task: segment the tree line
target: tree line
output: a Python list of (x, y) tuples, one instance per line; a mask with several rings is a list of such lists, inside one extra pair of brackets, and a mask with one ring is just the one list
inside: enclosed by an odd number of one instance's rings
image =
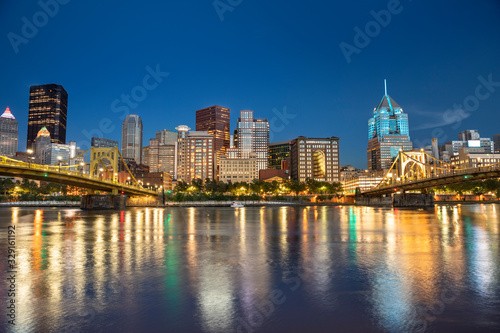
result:
[[(80, 195), (84, 193), (84, 190), (79, 188), (60, 184), (43, 182), (39, 185), (34, 180), (24, 179), (21, 181), (17, 180), (15, 181), (11, 178), (0, 178), (0, 201), (10, 201), (14, 200), (25, 201), (40, 201), (45, 199), (49, 196), (51, 196), (51, 200), (80, 200)], [(76, 195), (68, 195), (68, 193), (76, 193)]]
[(310, 194), (333, 194), (341, 196), (342, 188), (340, 183), (335, 183), (323, 182), (308, 178), (305, 182), (301, 182), (287, 179), (282, 182), (272, 181), (273, 182), (260, 181), (256, 179), (251, 182), (238, 182), (232, 183), (231, 181), (227, 182), (212, 180), (207, 178), (203, 181), (202, 179), (195, 179), (189, 184), (183, 181), (179, 181), (174, 189), (174, 192), (189, 193), (217, 193), (246, 194), (293, 194), (298, 195), (299, 193)]
[(469, 194), (480, 195), (485, 194), (491, 192), (495, 194), (497, 198), (500, 198), (500, 180), (496, 179), (485, 179), (487, 180), (467, 181), (463, 182), (449, 185), (436, 187), (431, 190), (432, 193), (439, 194), (455, 194), (462, 195)]

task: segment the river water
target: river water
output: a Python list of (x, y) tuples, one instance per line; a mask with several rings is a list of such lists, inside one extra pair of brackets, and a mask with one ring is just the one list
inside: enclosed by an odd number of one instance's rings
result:
[[(82, 211), (78, 209), (44, 208), (0, 208), (1, 262), (0, 331), (23, 332), (368, 332), (500, 332), (500, 206), (491, 205), (441, 205), (428, 209), (403, 209), (360, 207), (285, 207), (128, 209), (124, 211)], [(15, 273), (7, 273), (7, 234), (9, 225), (15, 226)], [(8, 324), (11, 298), (15, 301), (15, 326)], [(15, 297), (8, 297), (9, 276), (15, 274)]]

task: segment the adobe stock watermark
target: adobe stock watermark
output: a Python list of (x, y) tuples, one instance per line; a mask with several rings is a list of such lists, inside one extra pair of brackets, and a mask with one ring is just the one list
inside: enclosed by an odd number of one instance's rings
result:
[[(84, 332), (88, 331), (89, 327), (95, 320), (98, 315), (104, 312), (109, 308), (117, 304), (124, 296), (128, 291), (126, 287), (119, 281), (112, 283), (107, 283), (104, 288), (103, 293), (107, 297), (102, 297), (98, 299), (93, 298), (89, 296), (86, 296), (82, 303), (83, 307), (78, 309), (69, 319), (69, 321), (65, 326), (61, 328), (60, 332), (69, 333)], [(71, 292), (75, 292), (74, 288)]]
[(404, 8), (399, 0), (389, 0), (387, 4), (387, 8), (379, 11), (371, 10), (370, 15), (375, 19), (366, 23), (363, 30), (356, 25), (353, 29), (355, 33), (352, 44), (342, 41), (339, 45), (340, 49), (348, 64), (352, 63), (352, 58), (353, 54), (360, 54), (362, 50), (366, 48), (371, 42), (375, 38), (381, 33), (382, 29), (387, 27), (391, 23), (393, 16), (401, 13)]
[(225, 18), (224, 17), (225, 13), (228, 12), (233, 12), (235, 8), (242, 4), (243, 0), (214, 0), (212, 4), (221, 22), (223, 22)]
[(284, 106), (282, 111), (278, 110), (278, 109), (274, 107), (272, 111), (274, 115), (269, 121), (269, 126), (270, 130), (269, 137), (270, 142), (274, 141), (275, 134), (280, 133), (285, 130), (286, 126), (290, 124), (290, 120), (295, 119), (297, 115), (292, 113), (288, 113), (287, 106)]
[[(315, 272), (315, 267), (322, 267), (323, 263), (314, 258), (309, 263), (301, 268), (297, 266), (292, 266), (289, 270), (285, 271), (281, 280), (287, 288), (281, 289), (273, 289), (270, 293), (267, 298), (255, 304), (253, 311), (245, 316), (240, 316), (237, 320), (235, 330), (238, 333), (254, 333), (263, 325), (266, 319), (269, 319), (279, 306), (285, 303), (287, 299), (287, 294), (291, 294), (300, 289), (306, 279), (306, 275), (311, 275)], [(271, 267), (276, 267), (279, 265), (275, 262), (271, 262)]]
[(41, 10), (34, 13), (30, 21), (25, 15), (21, 19), (22, 23), (23, 23), (19, 34), (12, 32), (7, 33), (7, 37), (15, 53), (19, 53), (19, 45), (26, 44), (38, 34), (39, 30), (48, 24), (50, 18), (54, 18), (59, 13), (60, 5), (67, 5), (72, 0), (39, 0), (37, 3)]
[[(480, 74), (477, 78), (479, 82), (476, 87), (473, 94), (466, 96), (463, 100), (461, 104), (455, 103), (451, 109), (447, 109), (442, 115), (442, 120), (440, 123), (421, 126), (419, 129), (426, 129), (433, 128), (431, 135), (431, 137), (437, 138), (439, 142), (445, 142), (449, 139), (442, 128), (442, 127), (450, 125), (453, 130), (458, 130), (463, 121), (471, 116), (473, 112), (477, 111), (479, 109), (481, 101), (484, 101), (490, 98), (493, 93), (500, 87), (500, 81), (494, 81), (491, 72), (486, 78)], [(431, 144), (430, 138), (425, 140), (414, 140), (414, 147), (424, 147)]]
[[(135, 109), (147, 98), (148, 93), (156, 89), (171, 73), (161, 71), (159, 63), (154, 69), (150, 66), (145, 67), (146, 74), (143, 78), (141, 84), (134, 86), (129, 93), (122, 93), (119, 98), (114, 99), (111, 104), (110, 108), (112, 112), (119, 115), (120, 120), (124, 120), (131, 112), (131, 110)], [(101, 119), (99, 122), (98, 127), (91, 130), (83, 129), (81, 133), (83, 134), (86, 139), (78, 144), (79, 148), (85, 150), (91, 147), (91, 137), (102, 137), (113, 132), (116, 128), (112, 119), (106, 117)]]
[(420, 306), (416, 308), (415, 312), (415, 317), (416, 319), (409, 331), (409, 332), (422, 333), (426, 331), (430, 323), (437, 319), (437, 316), (441, 315), (445, 311), (446, 305), (453, 303), (457, 299), (458, 295), (458, 291), (447, 281), (442, 291), (439, 296), (439, 300), (434, 300), (431, 305), (425, 306)]

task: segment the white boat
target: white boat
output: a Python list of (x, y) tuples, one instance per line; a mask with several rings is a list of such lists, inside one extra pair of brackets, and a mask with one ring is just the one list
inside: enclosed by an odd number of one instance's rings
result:
[(238, 201), (233, 201), (231, 205), (232, 208), (244, 207), (244, 205), (240, 203), (236, 202)]

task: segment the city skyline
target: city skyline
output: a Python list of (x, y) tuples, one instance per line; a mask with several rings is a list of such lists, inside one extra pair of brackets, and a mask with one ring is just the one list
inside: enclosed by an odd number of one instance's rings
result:
[[(145, 123), (144, 134), (148, 139), (162, 128), (172, 129), (178, 124), (196, 125), (193, 111), (211, 105), (222, 105), (231, 109), (231, 118), (235, 119), (240, 110), (250, 109), (270, 122), (271, 142), (290, 140), (300, 135), (318, 137), (337, 136), (341, 138), (341, 164), (365, 165), (366, 121), (383, 91), (383, 78), (388, 80), (389, 89), (411, 118), (410, 136), (416, 147), (425, 146), (434, 135), (442, 142), (453, 139), (458, 132), (469, 128), (478, 129), (483, 136), (490, 137), (498, 132), (495, 123), (483, 121), (498, 113), (500, 72), (496, 63), (500, 53), (500, 46), (492, 41), (500, 38), (500, 24), (497, 19), (500, 8), (498, 1), (484, 1), (459, 5), (450, 1), (436, 3), (401, 1), (401, 10), (391, 16), (390, 24), (379, 26), (379, 33), (365, 42), (362, 47), (355, 46), (356, 28), (363, 32), (369, 22), (377, 22), (371, 12), (378, 13), (388, 8), (388, 1), (371, 1), (341, 4), (335, 3), (312, 6), (303, 3), (281, 1), (263, 4), (246, 1), (223, 15), (223, 22), (210, 2), (146, 4), (140, 7), (111, 1), (104, 4), (90, 1), (84, 5), (74, 1), (60, 6), (59, 12), (25, 44), (19, 44), (17, 54), (6, 36), (10, 32), (22, 36), (23, 16), (29, 20), (42, 9), (35, 3), (3, 3), (0, 24), (4, 37), (1, 42), (4, 60), (0, 66), (5, 78), (0, 84), (0, 100), (4, 108), (8, 105), (19, 120), (27, 116), (29, 86), (54, 82), (63, 85), (70, 96), (67, 137), (77, 141), (81, 148), (93, 136), (101, 136), (116, 140), (120, 138), (120, 125), (126, 112), (139, 114)], [(339, 45), (344, 42), (357, 48), (360, 53), (352, 53), (349, 64)], [(26, 128), (20, 123), (20, 147), (25, 146)], [(130, 13), (134, 12), (135, 24), (128, 26), (123, 24)], [(462, 112), (455, 110), (454, 105), (471, 104)], [(479, 105), (474, 104), (476, 89), (480, 84)], [(342, 13), (333, 21), (326, 13)], [(129, 95), (131, 106), (122, 100), (123, 95)], [(388, 44), (396, 46), (391, 53), (386, 48)], [(97, 22), (89, 30), (88, 21)], [(85, 136), (92, 131), (103, 133)], [(258, 15), (268, 19), (255, 20)]]

